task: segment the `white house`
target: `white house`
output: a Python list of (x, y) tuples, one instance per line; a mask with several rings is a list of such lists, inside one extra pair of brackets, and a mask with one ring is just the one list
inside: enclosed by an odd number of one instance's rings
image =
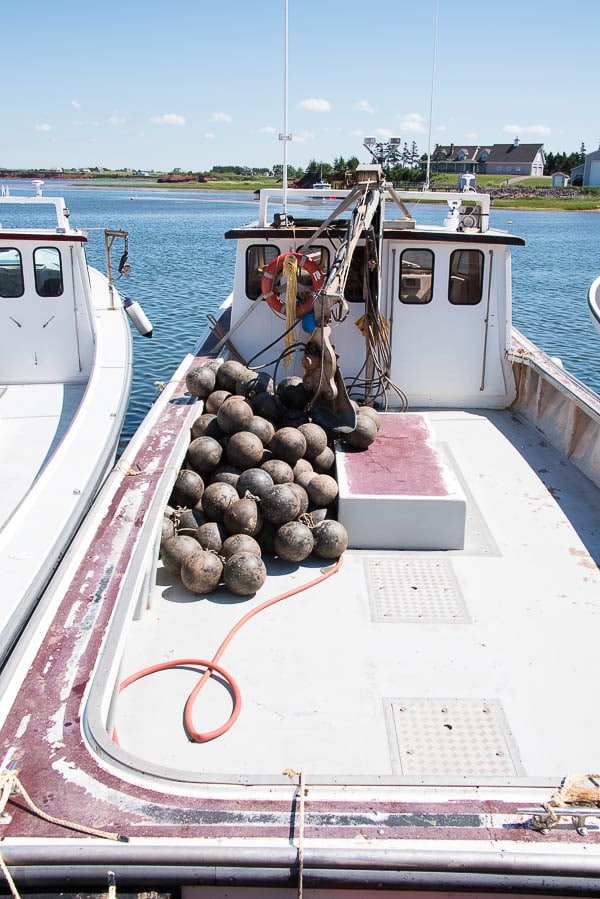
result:
[(570, 180), (569, 176), (565, 173), (561, 172), (557, 172), (552, 175), (552, 187), (563, 188), (567, 186)]

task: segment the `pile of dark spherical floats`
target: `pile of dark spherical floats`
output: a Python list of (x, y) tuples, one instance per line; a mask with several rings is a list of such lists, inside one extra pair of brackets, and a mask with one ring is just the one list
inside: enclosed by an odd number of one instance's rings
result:
[[(272, 555), (291, 563), (301, 563), (312, 555), (322, 560), (337, 560), (349, 545), (345, 527), (334, 518), (338, 487), (334, 474), (334, 442), (341, 436), (327, 432), (305, 414), (311, 399), (299, 377), (284, 377), (276, 386), (270, 376), (250, 369), (235, 361), (214, 360), (190, 370), (185, 381), (189, 393), (204, 400), (203, 411), (192, 425), (190, 443), (164, 515), (160, 557), (167, 572), (179, 577), (186, 588), (195, 594), (208, 594), (223, 584), (235, 595), (250, 596), (262, 586), (268, 574), (263, 555)], [(379, 416), (373, 408), (357, 405), (357, 427), (342, 439), (354, 449), (365, 449), (373, 442), (379, 429)]]

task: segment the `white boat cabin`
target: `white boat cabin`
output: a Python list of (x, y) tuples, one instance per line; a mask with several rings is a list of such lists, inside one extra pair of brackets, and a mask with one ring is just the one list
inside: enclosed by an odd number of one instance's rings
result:
[[(10, 204), (45, 204), (54, 208), (58, 226), (45, 232), (38, 229), (0, 229), (0, 383), (6, 384), (81, 381), (89, 376), (94, 356), (94, 323), (91, 316), (91, 288), (84, 250), (86, 235), (79, 231), (72, 231), (68, 223), (68, 212), (61, 198), (11, 198)], [(2, 201), (0, 216), (6, 212), (6, 200)]]
[[(390, 323), (390, 380), (401, 388), (411, 407), (461, 407), (506, 408), (515, 398), (514, 377), (506, 357), (511, 335), (511, 276), (510, 247), (524, 244), (521, 238), (488, 228), (489, 197), (469, 192), (461, 194), (393, 192), (384, 205), (386, 213), (398, 216), (381, 221), (383, 236), (380, 282), (377, 286), (381, 316)], [(314, 231), (316, 223), (299, 220), (274, 228), (269, 220), (268, 201), (271, 193), (280, 199), (280, 192), (263, 191), (258, 223), (228, 232), (225, 237), (238, 240), (232, 308), (232, 327), (247, 314), (247, 319), (231, 340), (241, 356), (258, 366), (270, 360), (268, 353), (255, 358), (255, 349), (281, 337), (283, 315), (278, 315), (264, 302), (250, 315), (249, 308), (261, 298), (261, 278), (264, 267), (282, 254), (299, 250)], [(351, 264), (345, 292), (349, 317), (332, 328), (332, 340), (350, 396), (353, 378), (359, 383), (366, 361), (364, 336), (360, 328), (365, 310), (364, 260), (369, 241), (366, 232), (360, 239)], [(326, 275), (348, 221), (336, 218), (312, 244), (306, 254)], [(444, 227), (417, 225), (404, 204), (410, 201), (421, 203), (424, 197), (453, 201)], [(315, 190), (290, 190), (290, 206), (315, 198)], [(386, 399), (390, 410), (399, 406), (398, 394), (389, 390)], [(334, 192), (339, 199), (349, 191)], [(302, 373), (297, 359), (295, 374)]]

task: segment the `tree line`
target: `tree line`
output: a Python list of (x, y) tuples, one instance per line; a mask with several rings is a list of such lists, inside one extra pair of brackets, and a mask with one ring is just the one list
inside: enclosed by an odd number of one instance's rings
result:
[[(386, 146), (388, 150), (383, 166), (387, 178), (395, 183), (405, 182), (418, 183), (424, 181), (427, 155), (420, 152), (415, 140), (410, 145), (406, 142), (396, 147)], [(295, 167), (288, 164), (288, 180), (300, 179), (307, 174), (314, 174), (324, 181), (335, 175), (339, 176), (348, 171), (354, 171), (360, 162), (356, 155), (346, 159), (338, 155), (330, 162), (323, 160), (311, 159), (306, 167)], [(571, 153), (550, 151), (545, 154), (546, 164), (543, 174), (550, 175), (562, 171), (568, 174), (571, 169), (584, 162), (586, 154), (586, 149), (583, 141), (579, 150)], [(270, 168), (265, 168), (238, 166), (215, 166), (205, 175), (266, 175), (271, 171), (277, 180), (281, 180), (283, 173), (283, 164), (277, 163)]]

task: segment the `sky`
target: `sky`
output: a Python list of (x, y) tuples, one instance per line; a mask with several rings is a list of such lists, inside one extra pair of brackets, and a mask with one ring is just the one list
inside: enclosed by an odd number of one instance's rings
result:
[[(282, 162), (284, 121), (284, 0), (106, 0), (94, 4), (63, 0), (5, 0), (0, 5), (4, 83), (0, 129), (0, 168), (87, 168), (205, 171), (218, 164), (269, 167)], [(304, 169), (311, 160), (331, 162), (338, 156), (371, 159), (362, 142), (367, 135), (384, 142), (393, 135), (424, 152), (437, 143), (447, 144), (542, 143), (546, 151), (574, 153), (584, 144), (588, 153), (600, 146), (600, 73), (597, 42), (600, 31), (600, 0), (503, 0), (499, 3), (471, 0), (288, 0), (289, 19), (287, 115), (288, 163)]]

